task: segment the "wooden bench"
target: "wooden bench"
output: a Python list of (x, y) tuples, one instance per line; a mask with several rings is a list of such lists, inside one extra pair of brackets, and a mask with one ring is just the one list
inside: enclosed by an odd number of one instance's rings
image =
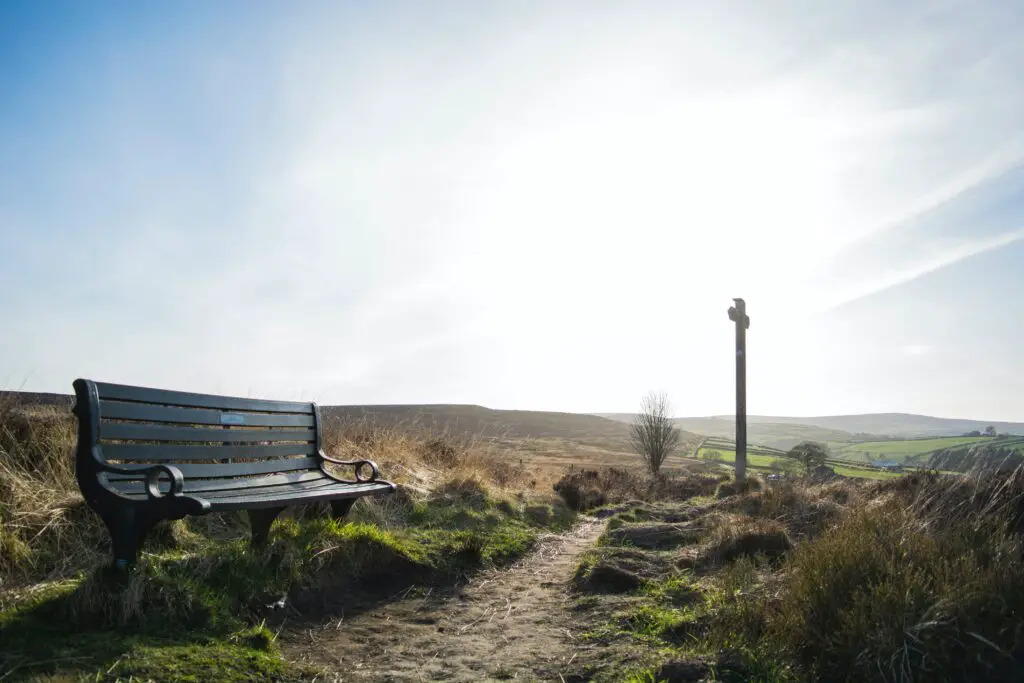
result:
[[(74, 383), (78, 429), (75, 473), (87, 504), (100, 515), (111, 535), (115, 567), (132, 567), (148, 532), (158, 522), (218, 511), (247, 510), (253, 545), (265, 543), (272, 522), (287, 505), (330, 501), (334, 517), (344, 517), (358, 497), (392, 492), (395, 485), (380, 479), (377, 465), (369, 460), (342, 461), (329, 457), (322, 451), (323, 425), (319, 408), (315, 403), (272, 401), (179, 392), (77, 379)], [(332, 471), (334, 465), (355, 468), (349, 480)]]

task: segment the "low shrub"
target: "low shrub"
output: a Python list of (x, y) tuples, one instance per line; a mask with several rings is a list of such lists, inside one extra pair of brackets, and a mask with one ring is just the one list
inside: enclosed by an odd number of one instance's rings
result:
[(742, 519), (729, 522), (720, 522), (715, 526), (708, 543), (701, 555), (701, 563), (706, 566), (721, 566), (732, 562), (742, 557), (752, 558), (760, 556), (776, 562), (794, 547), (787, 534), (785, 527), (776, 521), (761, 519)]
[(702, 527), (683, 524), (677, 524), (655, 522), (629, 524), (608, 529), (599, 540), (599, 544), (617, 546), (623, 546), (657, 550), (672, 549), (696, 543), (703, 537), (705, 531)]
[(665, 500), (682, 501), (696, 496), (707, 495), (714, 491), (719, 479), (711, 476), (686, 472), (668, 474), (664, 473), (654, 477), (643, 472), (616, 468), (605, 468), (600, 470), (581, 470), (568, 472), (553, 487), (569, 507), (578, 511), (587, 511), (604, 505), (621, 503), (627, 501), (660, 501)]
[(747, 477), (743, 484), (733, 480), (729, 480), (718, 483), (714, 491), (714, 495), (716, 499), (720, 499), (732, 496), (760, 490), (763, 488), (761, 481), (754, 477)]
[[(885, 680), (974, 681), (1015, 681), (1024, 663), (1024, 630), (1019, 619), (1024, 610), (1024, 540), (1020, 533), (1023, 488), (1019, 472), (971, 477), (948, 477), (924, 473), (871, 485), (863, 491), (845, 490), (846, 497), (864, 495), (863, 504), (847, 511), (829, 531), (791, 550), (769, 588), (747, 591), (731, 610), (721, 611), (708, 638), (720, 646), (730, 643), (772, 658), (779, 667), (791, 667), (810, 680), (847, 681)], [(817, 492), (824, 499), (834, 498), (835, 488)]]
[(845, 482), (818, 487), (788, 482), (783, 482), (766, 488), (726, 497), (715, 505), (714, 509), (741, 513), (748, 516), (774, 520), (785, 526), (788, 532), (796, 537), (805, 538), (816, 536), (839, 518), (844, 506), (836, 502), (837, 498), (850, 502), (851, 491)]
[(675, 568), (667, 557), (628, 548), (618, 548), (602, 547), (588, 551), (583, 555), (571, 581), (572, 586), (578, 591), (592, 593), (622, 593), (637, 589), (648, 581), (658, 579), (674, 572)]
[(934, 680), (989, 680), (1017, 680), (1024, 657), (1024, 630), (1020, 626), (1019, 615), (1024, 612), (1024, 570), (1020, 564), (1022, 541), (995, 527), (979, 534), (977, 528), (954, 528), (934, 536), (908, 508), (892, 503), (870, 510), (856, 512), (830, 534), (795, 552), (780, 603), (769, 621), (769, 637), (815, 675), (828, 680), (861, 680), (882, 670), (897, 678), (903, 670)]

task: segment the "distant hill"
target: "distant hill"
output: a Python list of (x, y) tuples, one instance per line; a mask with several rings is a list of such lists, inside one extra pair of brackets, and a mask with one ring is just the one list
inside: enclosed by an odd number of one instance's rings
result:
[[(1000, 433), (1024, 435), (1024, 423), (992, 422), (961, 419), (953, 419), (898, 413), (811, 417), (748, 416), (748, 438), (749, 442), (786, 449), (804, 440), (831, 442), (863, 441), (890, 438), (915, 438), (941, 436), (957, 436), (992, 425)], [(675, 418), (675, 423), (682, 429), (703, 435), (730, 438), (735, 434), (734, 418), (730, 416), (710, 416), (712, 417)], [(632, 419), (632, 415), (623, 413), (601, 413), (602, 417), (627, 422)]]
[(70, 406), (74, 396), (67, 394), (61, 394), (38, 392), (30, 392), (6, 391), (0, 390), (0, 401), (7, 400), (12, 400), (22, 404), (37, 405)]
[(628, 437), (628, 424), (588, 414), (510, 410), (496, 410), (474, 405), (437, 405), (321, 406), (324, 416), (351, 419), (371, 419), (376, 422), (388, 424), (415, 424), (434, 429), (447, 429), (459, 432), (483, 436), (518, 438), (562, 438), (575, 439), (593, 437), (624, 439)]
[[(322, 413), (327, 417), (339, 417), (347, 419), (368, 419), (387, 424), (415, 424), (439, 430), (446, 429), (467, 434), (492, 437), (523, 438), (558, 438), (571, 439), (594, 438), (624, 440), (628, 438), (628, 424), (588, 414), (510, 410), (495, 410), (473, 405), (439, 405), (399, 405), (321, 406)], [(31, 392), (18, 392), (0, 391), (0, 400), (14, 400), (23, 404), (70, 406), (73, 397), (69, 395)]]
[[(831, 442), (848, 440), (853, 438), (852, 434), (846, 431), (826, 428), (814, 425), (761, 422), (750, 416), (748, 420), (747, 433), (749, 442), (786, 450), (804, 441)], [(715, 418), (678, 418), (673, 421), (681, 429), (705, 435), (731, 439), (735, 437), (735, 425), (733, 419)]]
[(775, 417), (752, 417), (747, 419), (776, 423), (797, 424), (806, 424), (853, 433), (873, 434), (897, 437), (955, 436), (976, 430), (982, 431), (990, 424), (1000, 433), (1024, 435), (1024, 423), (971, 420), (967, 419), (944, 418), (902, 413), (881, 413), (873, 414), (813, 417), (805, 418)]
[[(752, 444), (757, 444), (786, 450), (803, 441), (819, 441), (824, 442), (852, 440), (853, 435), (845, 431), (824, 428), (812, 425), (759, 422), (755, 416), (749, 416), (748, 421), (748, 441)], [(732, 439), (735, 435), (735, 426), (733, 417), (706, 417), (704, 418), (674, 418), (674, 424), (685, 431), (704, 436)], [(632, 414), (601, 414), (625, 423), (632, 420)]]
[[(585, 438), (590, 437), (626, 439), (633, 414), (623, 413), (584, 414), (517, 410), (495, 410), (480, 406), (439, 404), (429, 405), (321, 406), (325, 414), (353, 418), (371, 417), (376, 420), (392, 423), (416, 423), (435, 428), (447, 428), (484, 436), (505, 436), (511, 438)], [(952, 419), (900, 413), (810, 417), (748, 416), (748, 441), (785, 450), (804, 440), (831, 442), (867, 441), (887, 438), (915, 438), (939, 436), (957, 436), (992, 425), (1001, 434), (1024, 435), (1024, 423)], [(733, 416), (675, 417), (674, 422), (681, 430), (704, 436), (730, 438), (734, 436)], [(49, 393), (0, 391), (0, 400), (9, 399), (37, 405), (71, 405), (71, 395)]]

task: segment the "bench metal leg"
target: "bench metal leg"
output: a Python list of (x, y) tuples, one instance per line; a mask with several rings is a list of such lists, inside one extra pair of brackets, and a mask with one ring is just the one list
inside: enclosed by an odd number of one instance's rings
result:
[(257, 548), (265, 546), (269, 537), (269, 532), (273, 522), (281, 512), (285, 510), (285, 507), (270, 507), (246, 510), (249, 518), (251, 533), (251, 547)]
[(357, 499), (355, 498), (346, 498), (348, 499), (333, 500), (331, 502), (332, 518), (339, 520), (344, 520), (347, 516)]
[(129, 507), (122, 507), (105, 513), (101, 516), (107, 528), (111, 538), (114, 566), (118, 570), (131, 570), (136, 564), (138, 555), (144, 543), (146, 536), (158, 520), (137, 508)]

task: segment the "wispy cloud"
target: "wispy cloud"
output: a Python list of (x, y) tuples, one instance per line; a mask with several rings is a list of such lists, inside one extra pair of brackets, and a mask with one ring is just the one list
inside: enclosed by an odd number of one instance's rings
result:
[(902, 353), (907, 356), (921, 356), (934, 352), (934, 347), (927, 344), (909, 344), (911, 345), (906, 345), (901, 348)]
[(1024, 239), (1024, 227), (1013, 231), (981, 239), (971, 240), (959, 245), (931, 249), (931, 253), (923, 259), (916, 259), (909, 265), (890, 271), (869, 281), (849, 284), (847, 289), (839, 291), (826, 300), (820, 301), (815, 311), (819, 312), (831, 310), (860, 299), (871, 296), (913, 281), (921, 277), (977, 256), (1017, 243)]

